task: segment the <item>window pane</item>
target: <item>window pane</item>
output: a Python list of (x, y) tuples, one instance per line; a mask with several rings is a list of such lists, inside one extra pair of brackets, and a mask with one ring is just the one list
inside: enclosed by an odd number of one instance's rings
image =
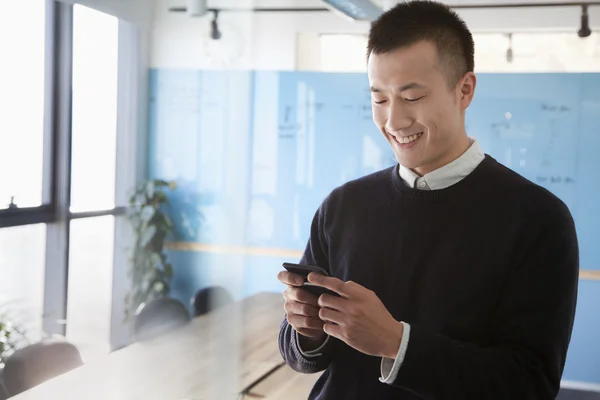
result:
[(41, 337), (43, 308), (45, 268), (46, 234), (46, 226), (42, 224), (0, 229), (0, 269), (1, 273), (0, 286), (0, 314), (6, 313), (12, 319), (14, 324), (25, 331), (30, 340), (36, 340)]
[[(575, 32), (553, 33), (547, 32), (543, 33), (533, 32), (531, 33), (517, 33), (512, 35), (512, 41), (506, 34), (494, 33), (482, 33), (474, 35), (476, 54), (475, 66), (478, 72), (496, 72), (500, 73), (511, 72), (600, 72), (600, 34), (594, 33), (583, 41)], [(508, 48), (512, 48), (512, 58), (507, 57)]]
[(109, 352), (112, 293), (113, 262), (114, 254), (114, 216), (109, 216), (76, 220), (71, 221), (67, 317), (67, 339), (78, 346), (84, 358), (88, 361), (96, 356), (105, 354)]
[(365, 51), (367, 44), (367, 37), (363, 35), (341, 34), (327, 34), (321, 36), (320, 41), (321, 47), (320, 56), (322, 67), (321, 71), (334, 72), (362, 72), (366, 70)]
[[(477, 73), (536, 72), (600, 72), (600, 34), (593, 32), (591, 36), (583, 40), (574, 32), (523, 32), (512, 34), (510, 41), (508, 35), (503, 33), (477, 33), (473, 35), (475, 43), (475, 65)], [(319, 60), (320, 70), (332, 72), (355, 72), (366, 71), (365, 53), (367, 37), (355, 34), (322, 34), (318, 46), (304, 46), (299, 54), (300, 65), (315, 65), (307, 61), (315, 58)], [(507, 57), (508, 48), (512, 48), (512, 58)], [(315, 57), (316, 52), (319, 56)]]
[(85, 211), (114, 208), (115, 203), (116, 126), (117, 120), (117, 82), (118, 60), (118, 21), (115, 17), (81, 6), (75, 5), (74, 10), (73, 78), (72, 155), (72, 180), (71, 211)]
[(43, 128), (44, 106), (45, 6), (45, 1), (28, 2), (24, 1), (3, 1), (0, 16), (0, 51), (2, 58), (0, 65), (0, 145), (0, 209), (7, 208), (12, 196), (19, 207), (34, 207), (42, 204), (43, 156), (44, 133)]

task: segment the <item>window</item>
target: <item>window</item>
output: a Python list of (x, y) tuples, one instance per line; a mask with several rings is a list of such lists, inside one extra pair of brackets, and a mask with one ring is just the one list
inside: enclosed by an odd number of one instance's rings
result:
[[(45, 100), (47, 83), (45, 77), (47, 67), (45, 58), (47, 41), (53, 39), (46, 34), (50, 27), (46, 24), (47, 2), (43, 1), (32, 2), (13, 1), (3, 2), (0, 14), (0, 48), (3, 60), (0, 65), (0, 135), (0, 210), (10, 210), (14, 215), (17, 209), (36, 207), (51, 203), (51, 142), (44, 138), (51, 133), (49, 128), (45, 129)], [(14, 221), (8, 222), (5, 217), (10, 214), (6, 212), (0, 214), (1, 226), (7, 226), (33, 222)], [(46, 220), (52, 218), (46, 215)]]
[[(476, 51), (476, 58), (475, 63), (477, 72), (600, 72), (600, 35), (596, 33), (585, 39), (579, 38), (575, 32), (549, 33), (520, 33), (511, 35), (495, 33), (474, 35)], [(511, 62), (507, 57), (507, 52), (510, 47), (513, 53)]]
[[(126, 209), (114, 205), (127, 202), (126, 192), (135, 184), (139, 84), (139, 28), (86, 7), (53, 0), (41, 0), (33, 2), (7, 2), (0, 13), (0, 51), (8, 57), (0, 64), (0, 161), (0, 241), (0, 314), (8, 313), (26, 332), (32, 341), (51, 334), (65, 335), (79, 347), (86, 360), (108, 352), (116, 327), (122, 343), (127, 344), (117, 298), (124, 299), (127, 284), (113, 286), (113, 273), (125, 275), (127, 260), (126, 249), (131, 239), (127, 224), (120, 216)], [(118, 73), (127, 74), (122, 101), (130, 106), (120, 122), (130, 128), (117, 131)], [(123, 61), (119, 60), (119, 41), (129, 46)], [(119, 247), (115, 252), (115, 234)], [(117, 162), (120, 176), (116, 180)]]
[[(475, 72), (600, 72), (600, 34), (594, 32), (589, 38), (580, 39), (575, 32), (524, 32), (511, 34), (512, 46), (506, 33), (474, 33), (476, 51)], [(365, 52), (367, 45), (366, 35), (354, 34), (329, 34), (315, 35), (301, 32), (298, 40), (304, 45), (299, 47), (298, 64), (314, 70), (334, 72), (366, 72)], [(510, 46), (513, 51), (512, 61), (508, 61), (506, 53)]]
[(77, 4), (73, 8), (73, 86), (71, 140), (71, 183), (68, 273), (67, 317), (66, 338), (77, 345), (86, 361), (110, 352), (111, 306), (113, 299), (113, 282), (115, 227), (115, 215), (119, 213), (115, 208), (116, 172), (118, 57), (118, 20), (114, 17)]
[(117, 111), (118, 36), (118, 21), (115, 17), (81, 6), (74, 6), (73, 57), (73, 108), (72, 115), (71, 212), (112, 209), (115, 205), (115, 175), (116, 153)]
[(46, 236), (46, 226), (42, 224), (37, 224), (10, 228), (0, 229), (0, 270), (2, 274), (0, 281), (0, 313), (6, 313), (18, 329), (24, 331), (30, 340), (39, 339), (42, 335), (42, 323), (44, 292), (45, 264)]
[(114, 233), (115, 217), (109, 215), (100, 217), (75, 220), (71, 221), (70, 238), (70, 245), (67, 320), (67, 339), (77, 345), (86, 361), (109, 352), (114, 248)]
[(346, 34), (340, 35), (334, 34), (320, 35), (320, 56), (322, 71), (329, 72), (335, 72), (339, 71), (350, 72), (361, 72), (366, 70), (366, 59), (367, 37), (364, 35), (354, 35)]

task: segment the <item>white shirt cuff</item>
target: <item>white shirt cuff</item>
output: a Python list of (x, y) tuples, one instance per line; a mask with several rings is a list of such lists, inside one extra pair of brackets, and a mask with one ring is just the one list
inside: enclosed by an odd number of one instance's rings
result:
[(328, 334), (323, 344), (316, 349), (308, 351), (304, 351), (301, 347), (300, 343), (300, 339), (297, 331), (294, 331), (294, 332), (296, 336), (296, 342), (301, 355), (307, 358), (317, 357), (322, 355), (322, 351), (325, 347), (329, 340), (329, 336)]
[(396, 379), (400, 368), (404, 360), (408, 345), (410, 334), (410, 325), (404, 322), (402, 322), (404, 328), (402, 337), (398, 353), (395, 359), (382, 358), (381, 367), (381, 374), (380, 381), (383, 383), (392, 384)]

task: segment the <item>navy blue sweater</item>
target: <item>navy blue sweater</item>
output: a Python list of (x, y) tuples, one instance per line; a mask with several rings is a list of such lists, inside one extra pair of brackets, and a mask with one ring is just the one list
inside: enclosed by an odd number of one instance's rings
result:
[(348, 183), (334, 190), (325, 200), (314, 217), (308, 244), (301, 262), (320, 266), (344, 281), (352, 280), (374, 291), (394, 317), (411, 325), (410, 338), (405, 358), (393, 385), (379, 382), (381, 358), (362, 354), (339, 340), (331, 338), (321, 356), (307, 359), (299, 353), (293, 329), (284, 319), (279, 338), (280, 351), (288, 365), (303, 373), (324, 372), (311, 392), (310, 399), (328, 400), (403, 399), (465, 400), (500, 399), (556, 399), (574, 320), (578, 279), (578, 246), (573, 220), (567, 207), (555, 196), (486, 156), (485, 160), (466, 178), (449, 188), (433, 191), (420, 191), (407, 187), (399, 176), (397, 166)]

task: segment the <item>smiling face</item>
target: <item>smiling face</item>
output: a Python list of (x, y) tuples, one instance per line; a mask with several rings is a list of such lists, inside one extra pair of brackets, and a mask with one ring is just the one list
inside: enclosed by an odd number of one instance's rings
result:
[(391, 146), (397, 160), (402, 165), (413, 170), (421, 176), (445, 165), (459, 157), (469, 146), (469, 140), (466, 134), (464, 123), (465, 112), (473, 97), (476, 84), (475, 74), (468, 72), (452, 88), (444, 64), (440, 61), (435, 44), (429, 41), (420, 41), (411, 45), (380, 54), (373, 53), (369, 56), (368, 73), (372, 95), (373, 120)]

